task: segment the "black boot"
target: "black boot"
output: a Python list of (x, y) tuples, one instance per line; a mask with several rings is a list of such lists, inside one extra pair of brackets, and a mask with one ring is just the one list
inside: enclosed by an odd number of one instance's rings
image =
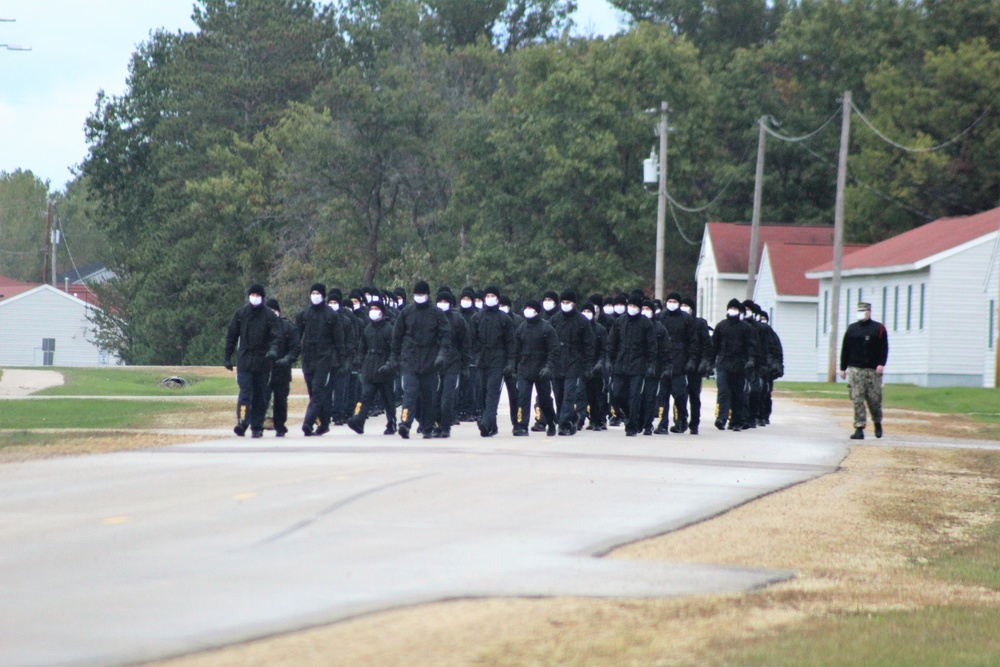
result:
[(857, 428), (854, 433), (850, 437), (850, 439), (855, 440), (864, 440), (864, 430), (861, 428)]
[(880, 422), (874, 422), (874, 433), (876, 438), (881, 438), (883, 434), (882, 425)]

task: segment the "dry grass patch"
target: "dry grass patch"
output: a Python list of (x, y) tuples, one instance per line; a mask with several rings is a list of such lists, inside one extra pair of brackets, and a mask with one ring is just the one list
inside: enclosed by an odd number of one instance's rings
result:
[(0, 464), (15, 463), (66, 456), (88, 455), (141, 449), (194, 442), (212, 439), (205, 437), (137, 433), (131, 430), (121, 432), (96, 432), (80, 434), (68, 433), (8, 433), (0, 434)]

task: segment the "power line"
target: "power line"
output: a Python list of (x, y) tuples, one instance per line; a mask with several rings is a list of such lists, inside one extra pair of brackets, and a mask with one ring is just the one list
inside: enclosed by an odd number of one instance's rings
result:
[[(808, 140), (820, 132), (841, 113), (840, 108), (817, 129), (807, 134), (797, 137), (790, 137), (779, 133), (772, 130), (764, 123), (763, 128), (766, 133), (780, 140), (791, 143), (796, 143)], [(772, 116), (768, 116), (772, 121), (777, 122)]]
[(927, 153), (937, 151), (942, 149), (957, 141), (972, 130), (986, 115), (992, 108), (992, 104), (986, 108), (974, 122), (961, 132), (945, 142), (929, 148), (920, 148), (904, 146), (894, 141), (878, 130), (852, 102), (851, 107), (869, 129), (885, 142), (901, 150), (914, 153)]
[(690, 245), (699, 245), (700, 241), (693, 240), (689, 239), (682, 229), (675, 212), (673, 202), (668, 198), (669, 207), (675, 224), (675, 226), (682, 239)]

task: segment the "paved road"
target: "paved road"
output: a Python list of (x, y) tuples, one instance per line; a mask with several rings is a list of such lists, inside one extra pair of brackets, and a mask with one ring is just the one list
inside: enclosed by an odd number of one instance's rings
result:
[(572, 437), (481, 438), (473, 424), (455, 428), (450, 441), (382, 437), (380, 420), (371, 421), (371, 433), (360, 437), (341, 428), (322, 438), (250, 439), (236, 438), (133, 452), (0, 466), (0, 665), (106, 665), (131, 664), (328, 622), (378, 610), (444, 599), (492, 596), (664, 596), (746, 590), (787, 578), (794, 573), (598, 558), (612, 547), (672, 530), (774, 490), (836, 470), (847, 449), (846, 433), (827, 412), (779, 403), (773, 425), (745, 433), (718, 432), (709, 421), (701, 434), (626, 438), (621, 429)]

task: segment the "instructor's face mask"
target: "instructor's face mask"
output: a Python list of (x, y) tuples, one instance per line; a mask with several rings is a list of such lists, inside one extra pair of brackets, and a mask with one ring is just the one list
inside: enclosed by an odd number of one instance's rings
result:
[(868, 320), (870, 317), (870, 312), (866, 310), (859, 310), (856, 315), (857, 317), (857, 321), (862, 322)]
[(727, 312), (727, 316), (731, 318), (734, 318), (739, 316), (740, 315), (740, 311), (736, 309), (728, 309)]
[(438, 302), (437, 306), (441, 311), (446, 312), (450, 310), (450, 302), (446, 301), (441, 301), (443, 302)]
[(429, 295), (423, 294), (414, 294), (413, 299), (415, 303), (420, 304), (426, 304), (429, 298)]
[(613, 307), (613, 309), (615, 314), (620, 315), (624, 314), (626, 311), (626, 306), (622, 304), (618, 304)]
[(566, 313), (570, 313), (573, 309), (575, 304), (572, 303), (562, 302), (561, 307), (562, 312)]
[(254, 294), (248, 296), (249, 304), (254, 307), (259, 307), (263, 303), (263, 299), (261, 296)]
[(323, 295), (318, 293), (314, 293), (310, 295), (310, 300), (313, 305), (319, 305), (323, 303), (324, 299)]
[(468, 298), (464, 298), (460, 300), (460, 304), (462, 308), (467, 309), (471, 308), (473, 305), (472, 299)]
[(527, 319), (533, 319), (537, 316), (537, 312), (532, 308), (525, 308), (523, 311), (523, 316)]
[(377, 322), (381, 320), (383, 316), (382, 312), (378, 308), (369, 310), (369, 317), (373, 322)]
[(484, 300), (485, 305), (488, 307), (496, 307), (498, 303), (498, 297), (486, 297)]
[(640, 310), (640, 308), (636, 306), (628, 306), (627, 309), (628, 314), (633, 317), (639, 314)]

